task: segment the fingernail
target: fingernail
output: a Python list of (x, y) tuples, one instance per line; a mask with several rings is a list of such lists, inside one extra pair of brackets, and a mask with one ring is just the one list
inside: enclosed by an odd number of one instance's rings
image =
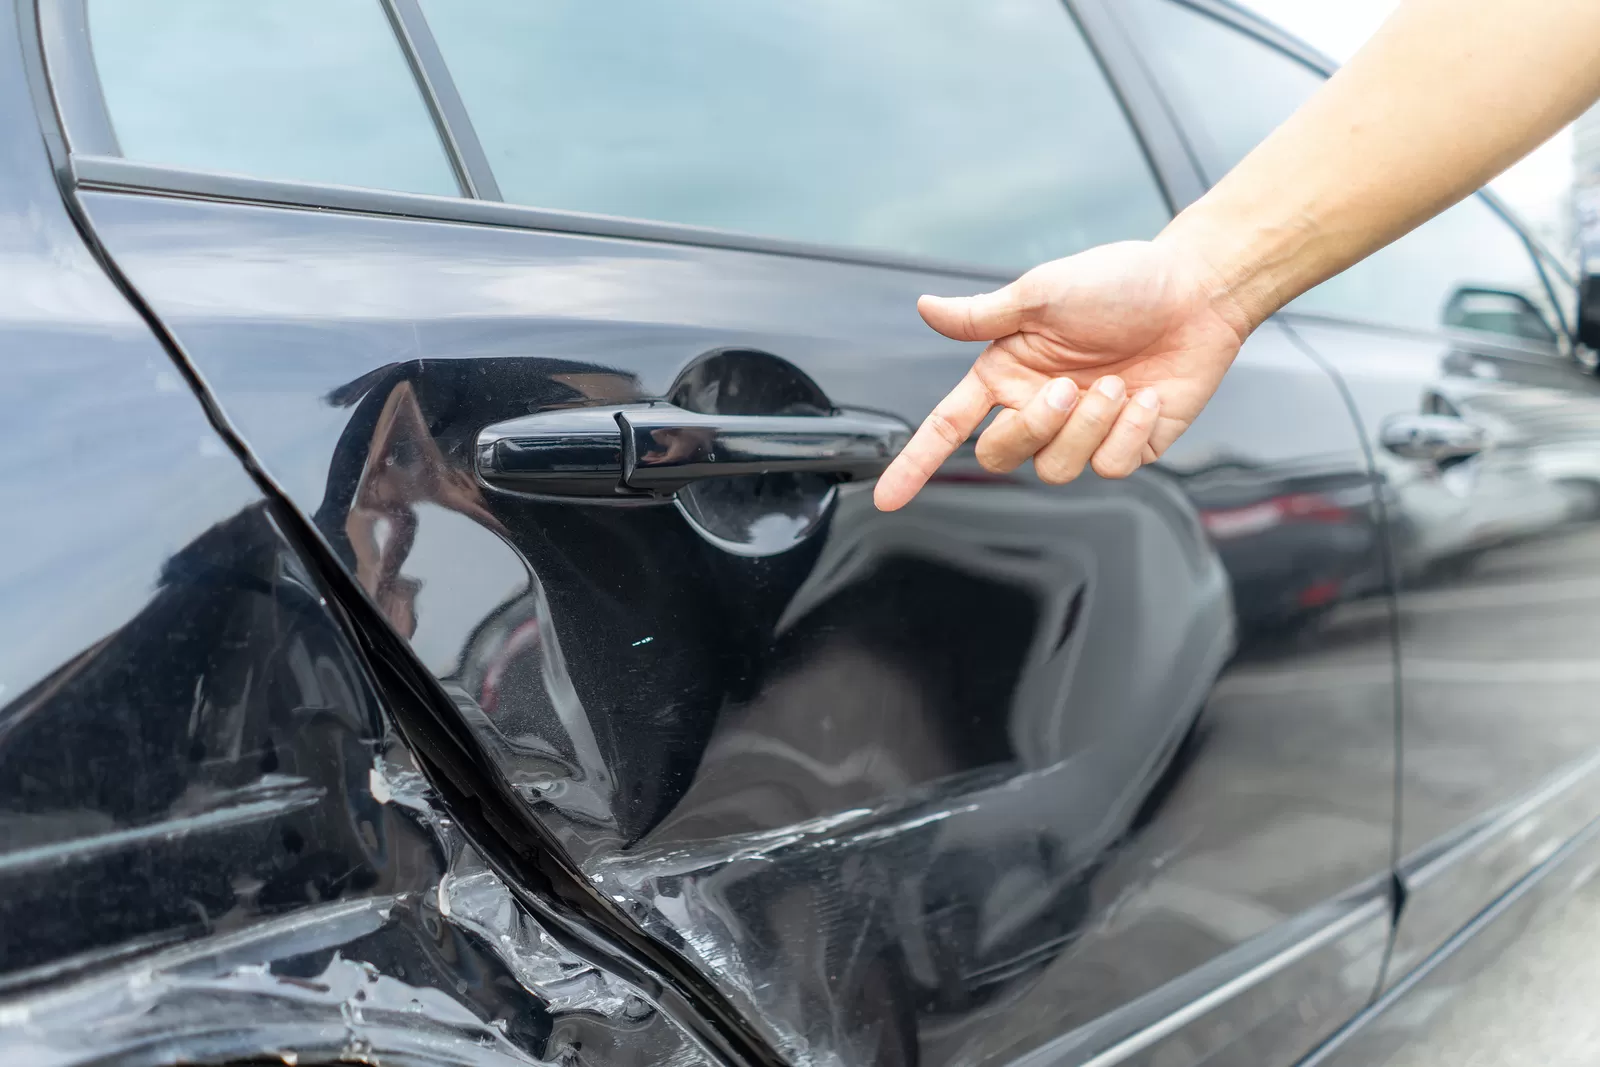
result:
[(1133, 398), (1133, 402), (1146, 409), (1153, 411), (1159, 409), (1159, 396), (1156, 390), (1150, 386), (1138, 391)]
[(1118, 377), (1113, 375), (1103, 377), (1096, 382), (1094, 388), (1105, 397), (1114, 400), (1122, 400), (1125, 394), (1125, 383)]
[(1045, 404), (1054, 410), (1063, 412), (1068, 411), (1074, 406), (1079, 391), (1074, 381), (1067, 378), (1058, 378), (1049, 382), (1045, 388)]

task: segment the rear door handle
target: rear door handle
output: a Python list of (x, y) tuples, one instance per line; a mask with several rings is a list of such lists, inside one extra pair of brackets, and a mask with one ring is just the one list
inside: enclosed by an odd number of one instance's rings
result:
[(635, 492), (667, 494), (699, 479), (771, 472), (807, 472), (834, 475), (850, 481), (879, 475), (909, 438), (910, 428), (900, 419), (873, 411), (841, 410), (825, 416), (699, 414), (665, 403), (617, 408), (582, 408), (538, 413), (491, 426), (478, 434), (478, 473), (489, 483), (535, 492), (593, 495)]
[(1475, 455), (1488, 447), (1487, 433), (1481, 428), (1455, 416), (1417, 413), (1393, 416), (1383, 422), (1380, 432), (1380, 442), (1386, 450), (1405, 458), (1436, 462)]

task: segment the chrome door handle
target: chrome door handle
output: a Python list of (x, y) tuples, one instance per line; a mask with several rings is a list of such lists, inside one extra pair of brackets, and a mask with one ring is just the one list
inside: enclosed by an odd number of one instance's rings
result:
[(1380, 442), (1387, 451), (1406, 458), (1436, 462), (1475, 455), (1488, 447), (1488, 437), (1483, 429), (1454, 416), (1434, 414), (1404, 414), (1390, 417), (1383, 422), (1380, 432)]
[(491, 426), (479, 432), (477, 450), (479, 474), (488, 482), (527, 491), (584, 494), (645, 493), (668, 494), (698, 479), (770, 472), (814, 472), (852, 480), (877, 476), (909, 439), (910, 429), (902, 420), (872, 411), (846, 410), (820, 416), (702, 414), (664, 403), (616, 408), (582, 408), (538, 413)]

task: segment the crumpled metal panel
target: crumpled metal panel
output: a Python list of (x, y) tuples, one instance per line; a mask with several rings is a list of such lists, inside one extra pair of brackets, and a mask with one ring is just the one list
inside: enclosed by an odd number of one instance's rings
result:
[(632, 987), (560, 947), (518, 903), (434, 803), (317, 580), (283, 535), (258, 489), (214, 431), (175, 364), (85, 247), (54, 182), (27, 85), (10, 4), (0, 9), (0, 392), (6, 416), (0, 427), (0, 777), (0, 1062), (21, 1065), (206, 1063), (254, 1057), (466, 1065), (707, 1063), (701, 1047)]
[[(773, 557), (743, 557), (706, 542), (672, 503), (560, 499), (494, 490), (473, 473), (477, 431), (529, 411), (664, 397), (696, 357), (734, 344), (791, 358), (841, 405), (918, 413), (971, 356), (934, 340), (908, 313), (918, 292), (955, 282), (843, 264), (525, 230), (87, 190), (79, 198), (120, 264), (190, 354), (238, 433), (419, 663), (435, 676), (529, 812), (616, 908), (697, 968), (791, 1062), (820, 1064), (998, 1062), (1092, 1023), (1385, 872), (1393, 830), (1391, 645), (1381, 623), (1359, 630), (1357, 687), (1308, 689), (1326, 644), (1230, 657), (1239, 631), (1281, 628), (1307, 594), (1348, 596), (1352, 627), (1381, 607), (1367, 472), (1337, 389), (1274, 329), (1258, 332), (1210, 420), (1166, 468), (1114, 483), (1085, 479), (1058, 493), (985, 473), (966, 457), (905, 511), (877, 514), (863, 485), (842, 485), (827, 522), (805, 543)], [(1330, 500), (1328, 522), (1288, 523), (1218, 547), (1202, 521), (1304, 490)], [(1374, 980), (1381, 949), (1368, 946), (1337, 1004), (1360, 1004)], [(1278, 422), (1262, 428), (1258, 395), (1283, 396)], [(1309, 1032), (1337, 1020), (1339, 1008), (1315, 1012)], [(1333, 454), (1327, 469), (1303, 465), (1313, 449)]]
[[(478, 1064), (590, 1063), (616, 1065), (708, 1062), (702, 1049), (638, 991), (561, 947), (520, 904), (430, 798), (427, 785), (389, 729), (380, 702), (313, 580), (260, 505), (221, 522), (173, 557), (149, 606), (96, 648), (7, 707), (0, 738), (0, 786), (9, 827), (33, 826), (31, 844), (12, 834), (0, 859), (4, 999), (0, 1003), (0, 1060), (43, 1065), (212, 1061), (259, 1055)], [(189, 699), (160, 701), (160, 687)], [(75, 765), (104, 769), (73, 776)]]

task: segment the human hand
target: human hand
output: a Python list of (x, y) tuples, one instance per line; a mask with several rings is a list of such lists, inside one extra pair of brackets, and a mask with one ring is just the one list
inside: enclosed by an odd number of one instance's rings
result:
[(1175, 245), (1158, 242), (1113, 243), (1041, 265), (996, 292), (962, 298), (921, 297), (918, 310), (933, 329), (955, 339), (991, 341), (969, 372), (928, 417), (879, 480), (873, 498), (881, 510), (905, 506), (996, 405), (1005, 408), (976, 442), (977, 459), (988, 470), (1007, 473), (1032, 457), (1040, 479), (1053, 485), (1071, 481), (1089, 464), (1102, 477), (1122, 477), (1160, 456), (1188, 427), (1212, 395), (1253, 325), (1203, 261)]

